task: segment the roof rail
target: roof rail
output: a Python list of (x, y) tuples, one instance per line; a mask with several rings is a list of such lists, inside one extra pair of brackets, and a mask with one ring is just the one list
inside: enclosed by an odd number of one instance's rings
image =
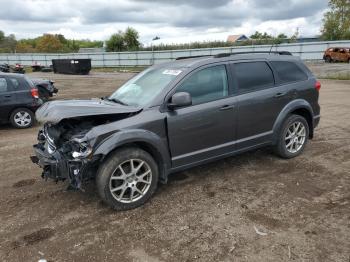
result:
[(218, 58), (227, 57), (232, 55), (247, 54), (267, 54), (286, 55), (292, 55), (292, 53), (288, 51), (248, 51), (244, 52), (240, 52), (226, 53), (221, 53), (214, 55), (206, 55), (188, 56), (178, 57), (174, 60), (181, 60), (194, 58), (207, 57), (211, 57)]
[(213, 55), (198, 55), (196, 56), (188, 56), (178, 57), (174, 60), (180, 60), (194, 58), (205, 57), (209, 57)]
[(225, 53), (221, 53), (214, 55), (214, 58), (218, 58), (231, 56), (231, 55), (248, 54), (260, 54), (258, 53), (265, 54), (270, 54), (287, 55), (292, 55), (292, 53), (288, 51), (249, 51), (245, 52), (241, 52)]

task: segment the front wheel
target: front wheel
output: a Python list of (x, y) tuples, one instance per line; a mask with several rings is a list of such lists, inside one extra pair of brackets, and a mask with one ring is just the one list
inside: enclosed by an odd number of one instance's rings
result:
[(135, 208), (143, 204), (152, 196), (156, 189), (158, 184), (158, 167), (152, 156), (144, 150), (137, 148), (121, 148), (113, 153), (100, 167), (97, 174), (96, 181), (98, 192), (103, 201), (116, 210), (126, 210)]
[(275, 151), (280, 157), (285, 158), (292, 158), (297, 156), (301, 154), (305, 147), (308, 140), (309, 134), (309, 126), (305, 118), (299, 115), (290, 115), (283, 124), (281, 129), (279, 133), (278, 141), (275, 147)]

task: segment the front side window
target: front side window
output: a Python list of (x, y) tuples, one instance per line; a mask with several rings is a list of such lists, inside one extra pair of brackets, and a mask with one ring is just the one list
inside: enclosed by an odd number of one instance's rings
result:
[(225, 65), (219, 65), (203, 69), (194, 73), (183, 82), (176, 90), (176, 92), (187, 92), (191, 95), (192, 99), (192, 104), (194, 105), (216, 100), (226, 97), (228, 94), (228, 86), (227, 75)]
[(282, 83), (294, 82), (299, 81), (303, 81), (307, 79), (308, 78), (307, 76), (295, 63), (286, 61), (272, 61), (271, 63), (279, 78)]
[(7, 82), (5, 78), (0, 78), (0, 93), (2, 92), (6, 92), (8, 91), (7, 86)]
[(134, 77), (127, 82), (123, 85), (108, 98), (110, 100), (118, 101), (123, 104), (127, 105), (136, 106), (143, 106), (147, 104), (153, 100), (167, 85), (179, 75), (183, 71), (180, 69), (152, 68), (149, 68)]
[(274, 79), (272, 71), (266, 62), (246, 62), (242, 63), (234, 63), (234, 73), (238, 83), (238, 89), (240, 93), (244, 93), (267, 88), (274, 86)]

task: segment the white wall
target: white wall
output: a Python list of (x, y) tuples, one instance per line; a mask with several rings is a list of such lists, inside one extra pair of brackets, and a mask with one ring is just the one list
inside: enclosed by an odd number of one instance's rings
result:
[[(0, 54), (0, 63), (6, 63), (11, 64), (20, 63), (28, 66), (32, 65), (35, 61), (43, 65), (48, 66), (52, 64), (51, 59), (76, 58), (91, 58), (93, 67), (131, 66), (147, 66), (153, 63), (160, 63), (173, 60), (178, 57), (185, 56), (208, 55), (212, 55), (220, 53), (242, 52), (249, 51), (268, 51), (271, 49), (271, 45), (257, 45), (255, 46), (227, 47), (221, 48), (189, 49), (183, 50), (151, 51), (127, 52), (115, 52), (93, 53), (74, 53), (54, 54), (50, 53), (46, 54), (41, 53), (11, 54)], [(350, 47), (350, 40), (345, 40), (343, 41), (333, 41), (281, 44), (272, 48), (272, 51), (290, 51), (294, 56), (299, 56), (304, 60), (321, 60), (323, 56), (323, 52), (329, 47), (333, 46), (346, 47)]]

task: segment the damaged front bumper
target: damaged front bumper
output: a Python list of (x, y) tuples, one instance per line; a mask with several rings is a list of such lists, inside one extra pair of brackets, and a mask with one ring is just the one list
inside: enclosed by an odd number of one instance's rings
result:
[(67, 159), (60, 151), (56, 150), (55, 152), (49, 153), (45, 147), (45, 144), (40, 143), (33, 146), (34, 151), (35, 155), (30, 157), (32, 162), (38, 165), (43, 169), (42, 176), (46, 180), (49, 178), (53, 179), (57, 182), (67, 180), (69, 181), (69, 188), (76, 189), (81, 189), (82, 183), (92, 177), (91, 172), (93, 169), (93, 159)]

